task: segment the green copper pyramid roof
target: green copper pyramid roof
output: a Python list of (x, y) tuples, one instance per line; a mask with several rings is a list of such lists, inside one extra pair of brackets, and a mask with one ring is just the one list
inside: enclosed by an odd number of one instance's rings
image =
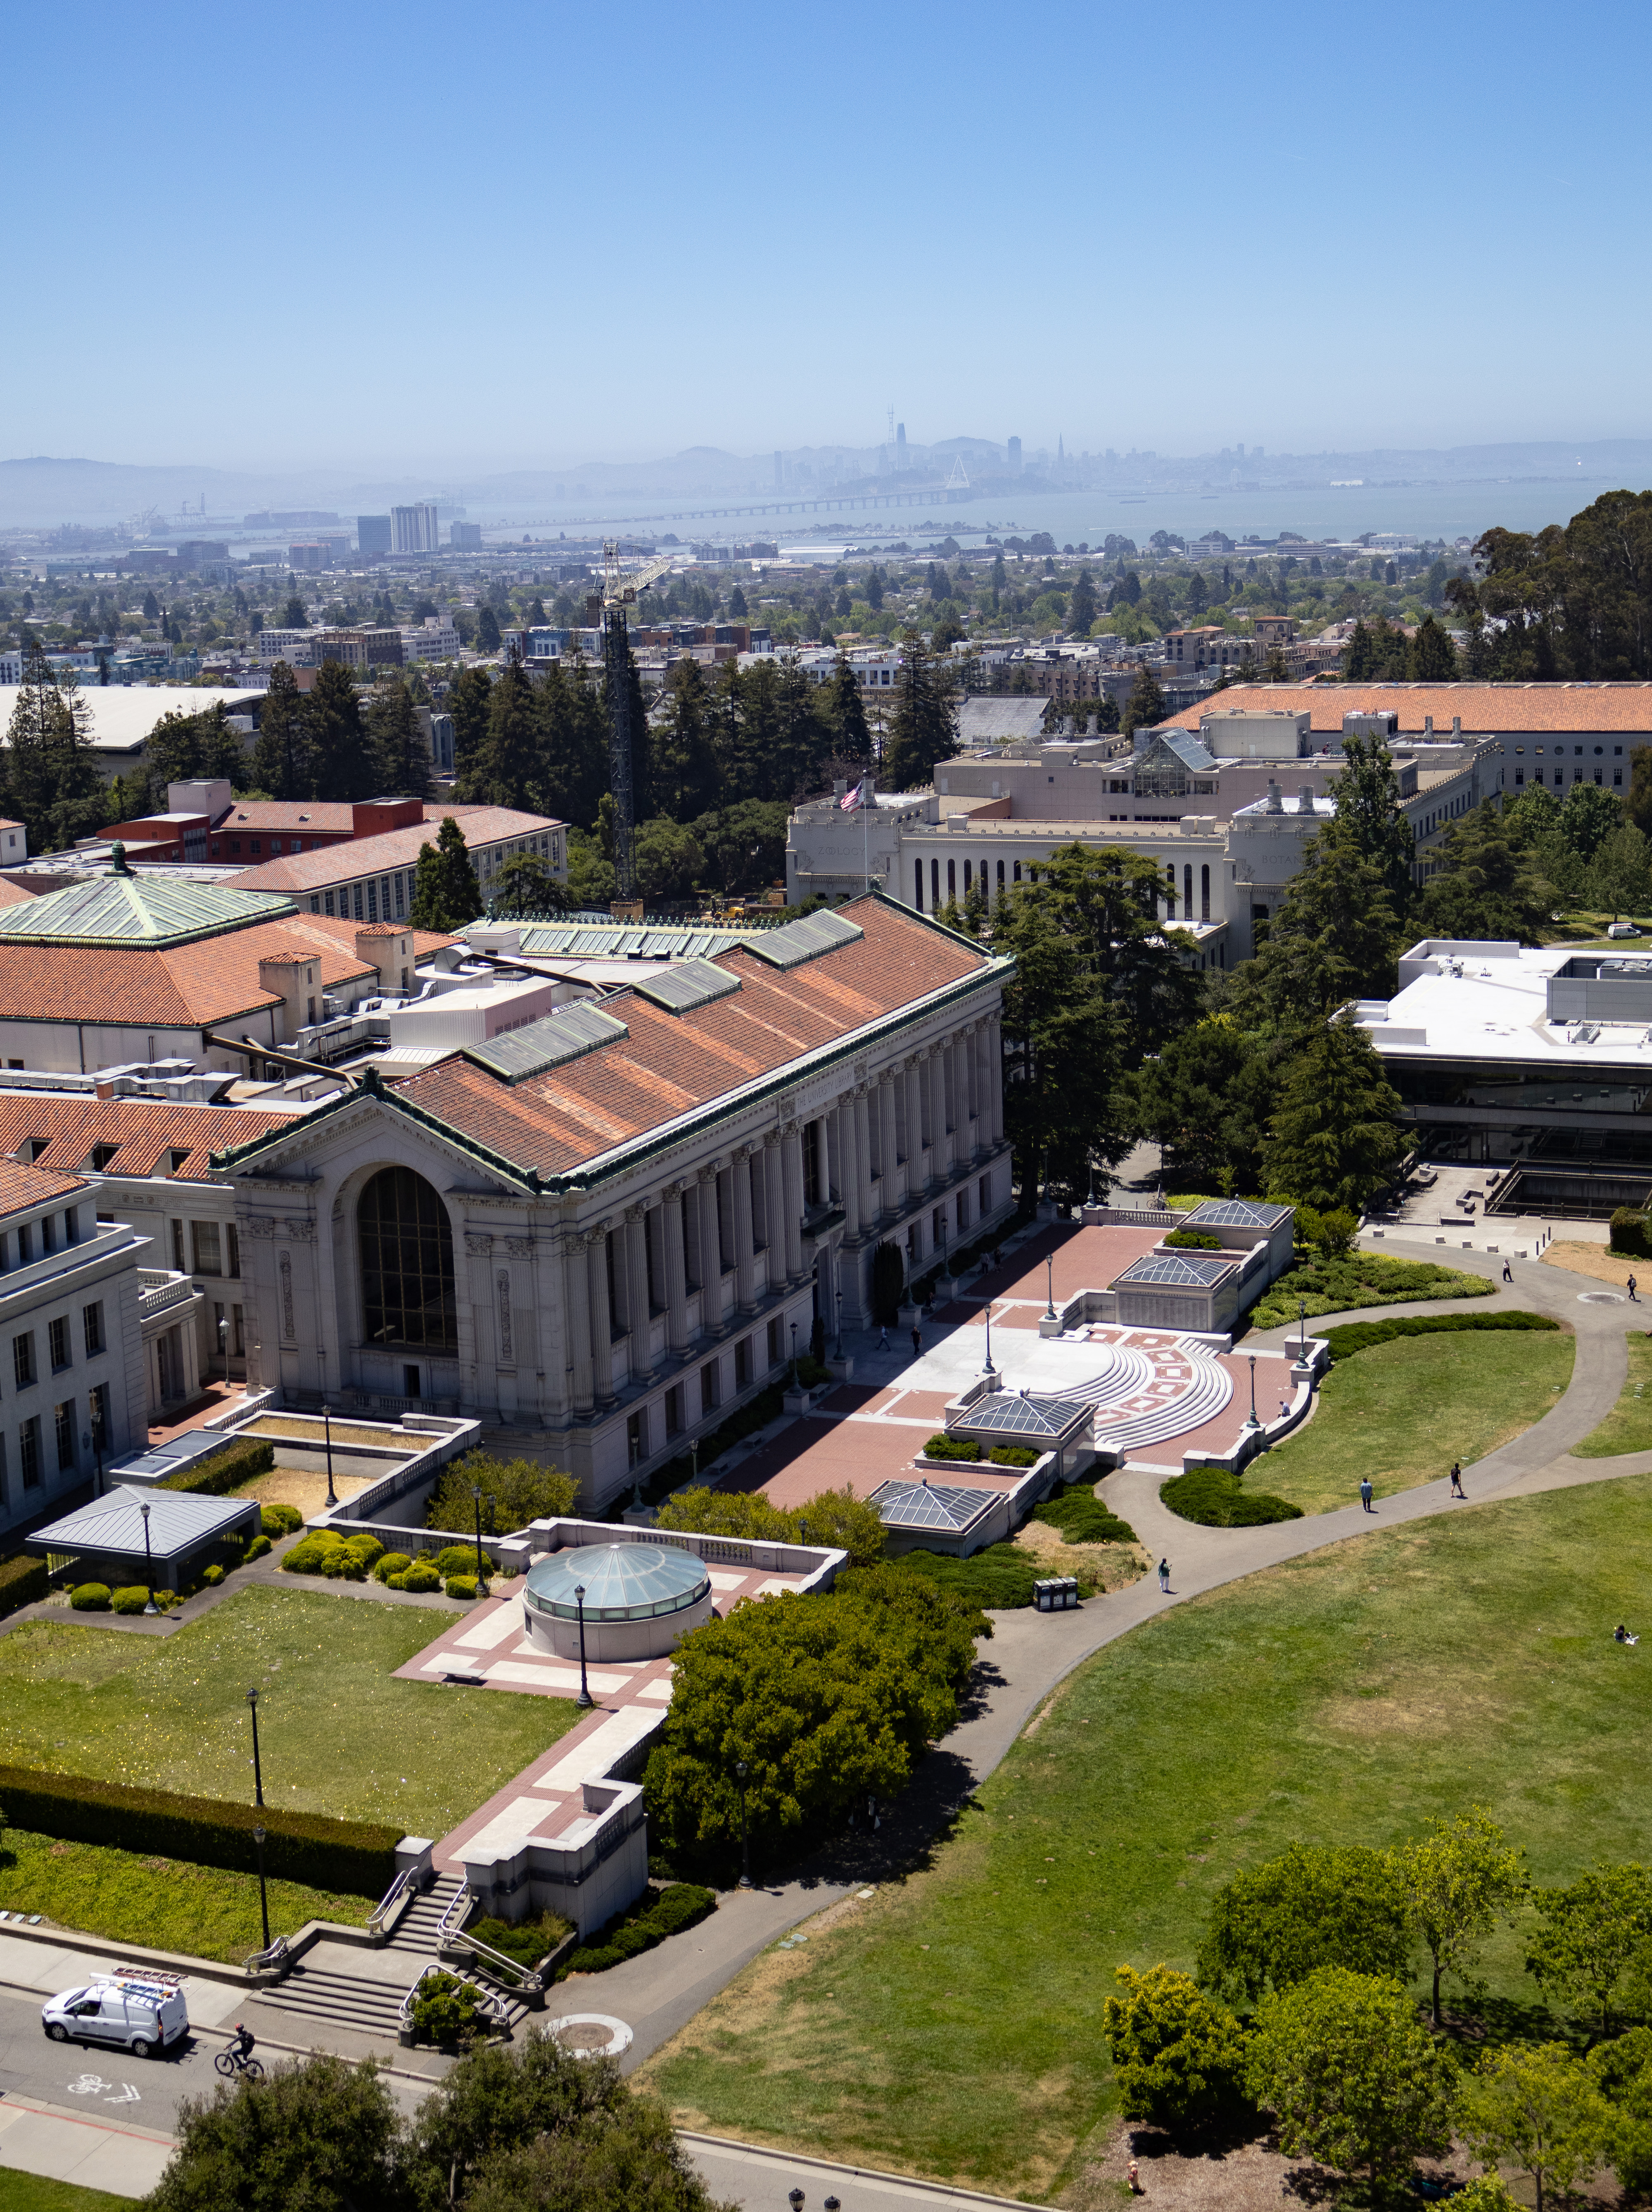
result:
[(0, 911), (0, 943), (100, 948), (162, 949), (187, 944), (290, 915), (296, 910), (293, 900), (281, 894), (240, 890), (229, 886), (160, 877), (137, 878), (126, 868), (123, 849), (117, 844), (112, 872)]

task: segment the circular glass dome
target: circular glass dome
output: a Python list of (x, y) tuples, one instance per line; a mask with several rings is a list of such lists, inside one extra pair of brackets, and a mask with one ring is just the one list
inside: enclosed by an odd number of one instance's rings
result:
[(616, 1543), (550, 1554), (529, 1569), (524, 1600), (528, 1609), (561, 1620), (576, 1620), (580, 1609), (574, 1592), (584, 1589), (583, 1616), (587, 1623), (635, 1621), (670, 1615), (692, 1607), (708, 1595), (711, 1583), (704, 1562), (686, 1550), (640, 1543)]

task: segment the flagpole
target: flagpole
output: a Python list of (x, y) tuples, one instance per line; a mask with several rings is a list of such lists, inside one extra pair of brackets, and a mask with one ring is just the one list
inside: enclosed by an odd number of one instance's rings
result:
[(863, 814), (863, 889), (865, 893), (869, 894), (870, 885), (869, 849), (869, 824), (865, 819), (866, 809), (863, 776), (860, 810)]

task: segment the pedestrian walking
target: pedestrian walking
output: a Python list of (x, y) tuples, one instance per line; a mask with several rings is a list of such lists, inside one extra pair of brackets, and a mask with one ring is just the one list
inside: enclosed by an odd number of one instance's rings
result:
[(1162, 1557), (1157, 1571), (1161, 1591), (1168, 1595), (1169, 1589), (1169, 1569), (1167, 1557)]
[(1502, 1274), (1502, 1280), (1505, 1283), (1512, 1283), (1512, 1271), (1509, 1261), (1506, 1257), (1503, 1261)]
[(1373, 1485), (1368, 1477), (1361, 1480), (1359, 1486), (1359, 1492), (1364, 1510), (1370, 1514), (1374, 1510), (1373, 1504), (1374, 1491)]
[(1466, 1498), (1466, 1493), (1463, 1489), (1460, 1463), (1454, 1462), (1450, 1473), (1450, 1496), (1456, 1498)]
[(1637, 1279), (1631, 1272), (1627, 1279), (1626, 1288), (1630, 1302), (1637, 1303)]
[(921, 1357), (921, 1342), (920, 1328), (914, 1324), (911, 1331), (912, 1346), (914, 1358)]
[(890, 1348), (888, 1328), (886, 1323), (880, 1326), (878, 1350), (887, 1350)]

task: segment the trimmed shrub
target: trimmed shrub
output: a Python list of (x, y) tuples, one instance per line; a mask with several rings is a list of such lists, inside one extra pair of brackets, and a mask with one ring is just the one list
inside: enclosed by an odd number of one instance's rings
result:
[(1224, 1249), (1221, 1239), (1216, 1236), (1193, 1231), (1173, 1231), (1160, 1240), (1166, 1248), (1220, 1250)]
[(443, 1547), (429, 1562), (436, 1573), (442, 1578), (476, 1571), (477, 1554), (475, 1543), (463, 1545), (450, 1545)]
[(1195, 1469), (1163, 1483), (1159, 1492), (1161, 1502), (1182, 1519), (1207, 1527), (1237, 1527), (1268, 1524), (1302, 1517), (1301, 1509), (1273, 1496), (1244, 1492), (1237, 1478), (1224, 1469), (1207, 1467)]
[[(112, 1611), (125, 1615), (141, 1614), (146, 1611), (149, 1602), (149, 1593), (146, 1586), (125, 1586), (113, 1589), (111, 1601)], [(160, 1604), (161, 1594), (156, 1593), (156, 1604)]]
[(656, 1524), (659, 1528), (754, 1540), (801, 1541), (844, 1549), (854, 1565), (871, 1565), (884, 1558), (886, 1532), (876, 1509), (846, 1489), (824, 1491), (792, 1508), (779, 1509), (760, 1492), (718, 1492), (700, 1486), (669, 1498), (657, 1512)]
[(1614, 1253), (1638, 1258), (1652, 1256), (1652, 1248), (1647, 1242), (1647, 1216), (1634, 1208), (1619, 1206), (1611, 1215), (1609, 1249)]
[(1467, 1331), (1501, 1330), (1555, 1332), (1562, 1324), (1546, 1315), (1515, 1310), (1463, 1314), (1394, 1317), (1381, 1322), (1348, 1323), (1323, 1333), (1334, 1360), (1347, 1358), (1359, 1352), (1400, 1337)]
[(1058, 1529), (1068, 1543), (1076, 1544), (1111, 1542), (1133, 1543), (1137, 1540), (1132, 1526), (1118, 1517), (1089, 1489), (1081, 1485), (1064, 1490), (1036, 1509), (1033, 1517)]
[(486, 2036), (489, 2025), (476, 1986), (452, 1974), (436, 1972), (422, 1982), (412, 2009), (412, 2025), (416, 2039), (440, 2045), (467, 2045)]
[(938, 1432), (928, 1439), (923, 1448), (923, 1456), (929, 1459), (969, 1462), (980, 1462), (981, 1453), (980, 1443), (973, 1440), (953, 1437), (944, 1432)]
[(695, 1884), (677, 1883), (657, 1890), (651, 1885), (641, 1901), (601, 1929), (588, 1944), (576, 1948), (556, 1973), (559, 1983), (571, 1972), (596, 1972), (607, 1970), (658, 1945), (671, 1936), (695, 1924), (718, 1907), (714, 1891)]
[(989, 1462), (994, 1465), (1011, 1468), (1024, 1468), (1035, 1465), (1042, 1455), (1030, 1448), (1008, 1446), (999, 1446), (992, 1449), (988, 1455)]
[(394, 1825), (342, 1820), (272, 1806), (261, 1807), (115, 1784), (94, 1778), (0, 1765), (0, 1795), (8, 1822), (36, 1833), (247, 1873), (258, 1871), (253, 1827), (265, 1827), (265, 1869), (271, 1876), (378, 1899), (394, 1877), (394, 1850), (403, 1832)]
[(472, 1574), (451, 1574), (446, 1577), (444, 1586), (446, 1595), (455, 1599), (475, 1600), (478, 1593), (477, 1577)]
[(26, 1554), (20, 1554), (0, 1564), (0, 1618), (47, 1595), (50, 1587), (49, 1571), (46, 1560)]
[(402, 1576), (393, 1579), (397, 1585), (410, 1592), (420, 1594), (431, 1594), (440, 1589), (441, 1579), (432, 1566), (425, 1563), (416, 1563)]
[(203, 1586), (216, 1587), (224, 1581), (225, 1568), (221, 1564), (214, 1563), (207, 1565), (202, 1571), (201, 1580)]
[(820, 1387), (831, 1380), (829, 1370), (823, 1363), (817, 1361), (805, 1352), (799, 1355), (797, 1364), (798, 1382), (800, 1388), (811, 1389)]
[(263, 1533), (272, 1539), (293, 1534), (302, 1526), (303, 1517), (298, 1509), (284, 1503), (264, 1504), (261, 1509), (261, 1522)]
[(385, 1547), (376, 1537), (369, 1534), (361, 1533), (345, 1540), (345, 1548), (354, 1557), (360, 1559), (369, 1572), (385, 1553)]
[(111, 1609), (112, 1595), (110, 1586), (98, 1582), (90, 1582), (76, 1587), (70, 1593), (70, 1606), (76, 1611), (107, 1611)]
[(386, 1552), (374, 1564), (371, 1571), (374, 1578), (387, 1583), (392, 1576), (404, 1575), (413, 1564), (410, 1555), (402, 1552)]
[(1042, 1571), (1036, 1553), (1023, 1547), (1004, 1542), (987, 1548), (968, 1559), (918, 1550), (906, 1554), (894, 1565), (905, 1571), (921, 1575), (946, 1592), (987, 1611), (1025, 1608), (1033, 1603), (1033, 1585)]
[(440, 1473), (426, 1511), (425, 1527), (459, 1532), (473, 1527), (477, 1504), (471, 1494), (476, 1486), (495, 1501), (491, 1529), (502, 1532), (523, 1528), (533, 1520), (570, 1513), (577, 1498), (577, 1481), (572, 1474), (523, 1455), (510, 1461), (475, 1450), (449, 1463)]
[(273, 1547), (270, 1537), (261, 1533), (255, 1535), (247, 1545), (244, 1560), (248, 1564), (270, 1553)]
[(571, 1932), (570, 1923), (554, 1914), (545, 1912), (519, 1923), (508, 1923), (486, 1917), (467, 1924), (463, 1932), (531, 1970), (552, 1952)]
[(273, 1469), (275, 1463), (274, 1445), (269, 1442), (248, 1440), (163, 1480), (156, 1488), (222, 1497)]

